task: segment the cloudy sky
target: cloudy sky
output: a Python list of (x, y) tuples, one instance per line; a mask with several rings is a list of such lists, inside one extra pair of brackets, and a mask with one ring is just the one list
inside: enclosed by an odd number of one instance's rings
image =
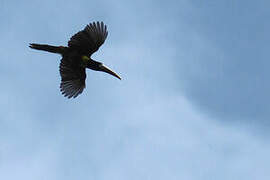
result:
[[(0, 104), (0, 179), (11, 180), (68, 180), (81, 179), (110, 180), (180, 180), (239, 180), (270, 179), (270, 144), (268, 140), (270, 136), (270, 116), (269, 49), (270, 35), (269, 13), (270, 2), (266, 0), (250, 1), (237, 1), (233, 0), (213, 1), (190, 0), (166, 1), (143, 0), (131, 1), (119, 0), (115, 1), (95, 0), (24, 1), (0, 0), (0, 17), (1, 21), (0, 36), (0, 79), (1, 83)], [(107, 65), (122, 76), (122, 81), (101, 72), (87, 71), (86, 90), (77, 99), (67, 99), (62, 96), (59, 90), (60, 77), (58, 69), (61, 56), (33, 50), (27, 46), (32, 42), (59, 45), (66, 45), (69, 38), (89, 23), (97, 20), (106, 22), (110, 34), (105, 43), (93, 57)]]

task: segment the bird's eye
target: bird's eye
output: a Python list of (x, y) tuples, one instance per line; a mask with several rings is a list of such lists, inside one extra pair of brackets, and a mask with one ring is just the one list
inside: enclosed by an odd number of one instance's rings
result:
[(82, 56), (82, 60), (85, 64), (86, 63), (90, 60), (87, 56)]

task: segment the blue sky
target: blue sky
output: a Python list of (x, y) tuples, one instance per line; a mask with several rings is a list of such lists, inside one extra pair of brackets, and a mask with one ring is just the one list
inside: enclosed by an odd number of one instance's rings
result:
[[(270, 16), (269, 10), (270, 2), (265, 0), (251, 1), (212, 1), (204, 2), (196, 0), (164, 1), (103, 1), (70, 0), (50, 1), (24, 1), (0, 0), (1, 29), (0, 58), (1, 101), (0, 106), (0, 179), (11, 180), (35, 180), (40, 179), (61, 180), (85, 179), (108, 180), (136, 179), (175, 180), (183, 179), (192, 180), (211, 180), (268, 179), (270, 175), (270, 144), (268, 140), (270, 127), (269, 84), (269, 34), (270, 26), (268, 20)], [(60, 60), (59, 55), (35, 51), (27, 47), (32, 42), (56, 45), (66, 45), (69, 38), (89, 23), (98, 20), (107, 23), (109, 34), (107, 40), (93, 58), (102, 62), (120, 74), (122, 81), (103, 73), (88, 70), (85, 91), (76, 99), (65, 99), (59, 91), (60, 77), (58, 69)]]

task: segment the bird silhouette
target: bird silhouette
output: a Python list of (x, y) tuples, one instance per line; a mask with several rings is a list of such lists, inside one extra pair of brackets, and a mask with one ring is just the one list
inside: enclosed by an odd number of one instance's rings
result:
[(91, 58), (91, 55), (96, 52), (106, 39), (108, 34), (107, 27), (103, 22), (93, 22), (88, 25), (81, 31), (72, 36), (68, 42), (68, 46), (53, 46), (45, 44), (40, 44), (30, 43), (29, 47), (37, 50), (41, 50), (49, 52), (54, 53), (60, 54), (62, 57), (59, 68), (61, 77), (60, 89), (62, 93), (65, 97), (71, 98), (71, 97), (75, 98), (82, 93), (85, 87), (86, 72), (86, 68), (88, 68), (97, 71), (102, 71), (112, 75), (121, 80), (121, 77), (100, 62), (96, 61)]

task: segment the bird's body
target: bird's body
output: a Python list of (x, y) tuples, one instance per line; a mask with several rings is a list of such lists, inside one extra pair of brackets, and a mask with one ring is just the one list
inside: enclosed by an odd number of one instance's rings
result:
[(72, 36), (69, 42), (67, 47), (63, 46), (55, 46), (40, 44), (30, 44), (30, 47), (34, 49), (46, 51), (53, 53), (59, 53), (62, 57), (60, 64), (60, 69), (61, 81), (60, 88), (63, 95), (69, 98), (73, 97), (74, 98), (83, 92), (83, 90), (85, 87), (86, 72), (86, 68), (98, 71), (102, 71), (110, 74), (120, 79), (121, 79), (118, 75), (98, 61), (91, 59), (91, 55), (99, 49), (99, 48), (104, 42), (108, 34), (106, 25), (103, 24), (103, 22), (99, 23), (98, 21), (97, 23), (93, 22), (86, 26), (85, 29)]

